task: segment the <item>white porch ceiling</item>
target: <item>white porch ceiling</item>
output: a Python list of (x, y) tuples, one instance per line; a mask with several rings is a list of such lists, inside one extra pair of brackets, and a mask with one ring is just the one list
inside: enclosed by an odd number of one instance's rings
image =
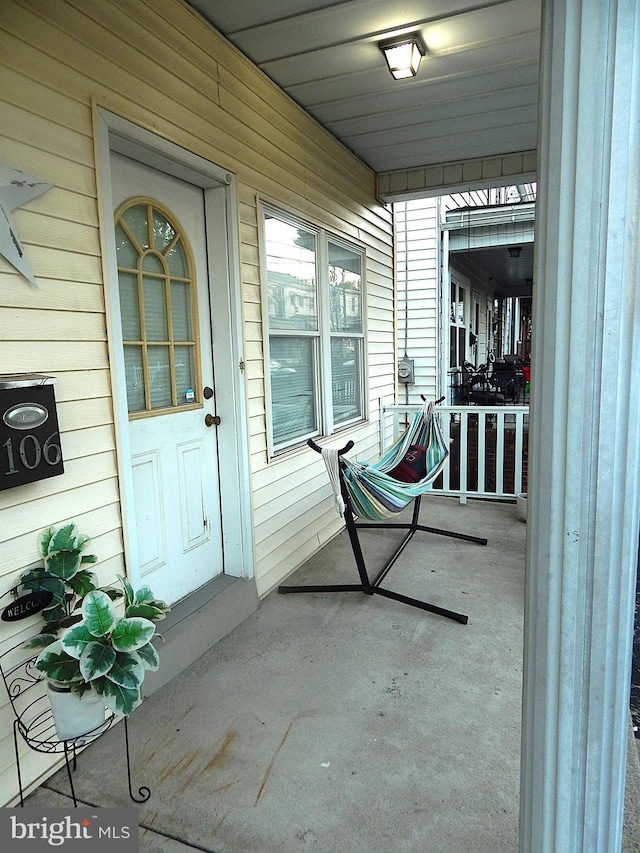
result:
[[(187, 0), (194, 7), (297, 102), (378, 174), (431, 169), (468, 161), (518, 163), (518, 155), (536, 149), (541, 0), (284, 0)], [(388, 71), (377, 43), (386, 37), (418, 30), (428, 49), (415, 78), (395, 82)]]

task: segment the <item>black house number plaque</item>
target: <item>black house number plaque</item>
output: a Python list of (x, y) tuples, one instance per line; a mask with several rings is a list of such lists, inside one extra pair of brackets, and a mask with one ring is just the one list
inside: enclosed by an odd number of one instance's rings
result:
[(62, 474), (64, 470), (53, 385), (34, 385), (36, 386), (5, 388), (0, 389), (0, 490), (6, 489)]

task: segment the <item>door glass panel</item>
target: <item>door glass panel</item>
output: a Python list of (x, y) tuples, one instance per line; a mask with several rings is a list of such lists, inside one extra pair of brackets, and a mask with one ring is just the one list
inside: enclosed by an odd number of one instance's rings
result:
[(458, 359), (457, 348), (457, 327), (453, 326), (450, 326), (450, 340), (449, 361), (449, 365), (451, 368), (460, 366)]
[(122, 220), (126, 226), (131, 236), (137, 244), (137, 251), (144, 250), (149, 247), (148, 209), (146, 204), (138, 204), (128, 208), (122, 215)]
[(458, 324), (463, 324), (465, 321), (465, 292), (463, 288), (459, 286), (458, 291), (457, 320)]
[(157, 255), (149, 253), (143, 257), (141, 265), (142, 269), (147, 272), (156, 273), (162, 275), (164, 274), (164, 267), (161, 260)]
[(192, 316), (190, 287), (187, 283), (172, 281), (171, 287), (173, 337), (174, 341), (187, 341), (192, 339)]
[(115, 227), (116, 245), (116, 251), (118, 266), (128, 268), (135, 268), (138, 258), (138, 251), (128, 235), (120, 224)]
[[(195, 282), (189, 260), (191, 256), (185, 237), (160, 206), (148, 199), (132, 199), (122, 207), (116, 221), (116, 235), (120, 300), (128, 404), (129, 412), (152, 414), (157, 410), (177, 409), (194, 401), (193, 395), (186, 392), (201, 387), (199, 361), (196, 357), (199, 346), (196, 312)], [(153, 224), (151, 236), (154, 246), (149, 246), (149, 221)], [(131, 270), (146, 271), (144, 276)]]
[(120, 271), (118, 276), (123, 338), (126, 340), (136, 341), (141, 339), (138, 297), (138, 291), (137, 276), (133, 274)]
[(466, 331), (464, 327), (459, 327), (458, 330), (459, 344), (458, 342), (459, 362), (461, 365), (467, 359), (466, 349)]
[(169, 346), (149, 346), (148, 351), (149, 377), (151, 404), (152, 409), (168, 407), (172, 405), (171, 372), (170, 367)]
[(185, 278), (190, 278), (188, 261), (183, 247), (179, 241), (169, 250), (166, 256), (169, 271), (173, 276)]
[(177, 401), (178, 405), (194, 401), (187, 394), (188, 391), (194, 391), (195, 387), (194, 377), (195, 373), (194, 366), (194, 351), (193, 347), (185, 346), (177, 346), (174, 348), (175, 356), (175, 366), (176, 388)]
[(174, 228), (164, 215), (158, 212), (154, 212), (153, 221), (154, 249), (160, 253), (163, 254), (166, 249), (176, 236), (176, 232)]
[(167, 341), (169, 338), (167, 326), (167, 312), (165, 288), (165, 280), (153, 278), (144, 277), (144, 308), (146, 339), (152, 341)]
[(127, 345), (124, 349), (126, 384), (128, 407), (129, 411), (143, 411), (145, 408), (145, 385), (143, 371), (142, 346), (137, 346)]

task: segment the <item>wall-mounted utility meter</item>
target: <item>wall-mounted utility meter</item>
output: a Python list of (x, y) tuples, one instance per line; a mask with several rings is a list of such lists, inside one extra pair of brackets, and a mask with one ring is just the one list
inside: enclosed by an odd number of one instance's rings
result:
[(398, 361), (398, 366), (397, 370), (398, 374), (398, 380), (402, 383), (411, 384), (415, 384), (414, 360), (405, 356)]
[(0, 490), (22, 485), (58, 475), (64, 472), (54, 391), (55, 378), (36, 374), (17, 374), (13, 375), (0, 375)]

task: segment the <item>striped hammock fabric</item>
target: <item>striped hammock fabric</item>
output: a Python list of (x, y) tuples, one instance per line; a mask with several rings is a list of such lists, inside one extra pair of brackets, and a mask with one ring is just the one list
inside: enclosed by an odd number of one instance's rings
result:
[[(449, 452), (444, 440), (434, 404), (430, 403), (416, 413), (412, 423), (379, 460), (373, 463), (364, 463), (350, 460), (345, 456), (340, 457), (344, 464), (343, 479), (355, 513), (359, 517), (374, 520), (389, 518), (401, 511), (414, 499), (428, 490), (446, 463)], [(338, 461), (337, 451), (323, 449), (322, 453), (336, 496), (336, 503), (340, 512), (341, 500), (337, 471)], [(412, 481), (407, 481), (404, 477), (413, 477)]]

